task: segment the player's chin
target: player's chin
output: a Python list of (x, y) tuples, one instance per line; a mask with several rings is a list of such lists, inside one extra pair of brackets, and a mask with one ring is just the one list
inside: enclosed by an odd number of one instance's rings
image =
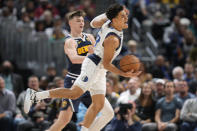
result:
[(123, 27), (123, 29), (127, 29), (128, 28), (128, 24), (125, 24)]

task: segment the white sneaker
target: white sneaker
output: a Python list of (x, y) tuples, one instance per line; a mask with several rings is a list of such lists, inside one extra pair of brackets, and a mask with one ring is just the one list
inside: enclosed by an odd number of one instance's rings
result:
[(32, 104), (36, 102), (36, 94), (35, 96), (36, 91), (32, 89), (28, 88), (26, 92), (26, 94), (24, 104), (24, 111), (26, 114), (29, 113), (30, 107), (31, 109)]

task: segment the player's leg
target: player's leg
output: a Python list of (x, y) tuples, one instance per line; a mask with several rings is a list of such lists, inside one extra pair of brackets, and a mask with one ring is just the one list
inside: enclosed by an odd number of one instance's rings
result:
[(73, 85), (72, 88), (68, 89), (69, 88), (61, 88), (53, 89), (48, 91), (38, 92), (36, 94), (36, 98), (37, 96), (38, 100), (40, 100), (48, 98), (62, 98), (75, 99), (79, 98), (84, 92), (83, 91), (81, 88), (75, 85)]
[(76, 99), (80, 97), (84, 92), (84, 90), (83, 90), (77, 86), (75, 85), (73, 85), (71, 89), (65, 88), (60, 88), (54, 89), (47, 91), (37, 92), (31, 89), (29, 89), (27, 90), (25, 99), (24, 104), (24, 110), (27, 114), (28, 113), (32, 104), (37, 101), (48, 98), (61, 98)]
[(93, 122), (89, 128), (89, 131), (99, 131), (106, 126), (108, 122), (114, 117), (114, 113), (113, 109), (111, 105), (107, 99), (108, 98), (105, 98), (105, 102), (104, 106), (100, 112), (101, 114), (97, 117), (96, 118)]
[(73, 113), (71, 106), (70, 106), (66, 109), (68, 110), (61, 110), (57, 120), (49, 129), (48, 131), (61, 131), (70, 121), (72, 117)]
[[(85, 128), (89, 128), (90, 126), (93, 122), (96, 117), (96, 116), (100, 111), (103, 107), (104, 106), (105, 98), (104, 94), (95, 94), (97, 95), (92, 95), (92, 103), (88, 109), (85, 116), (83, 123), (83, 125)], [(83, 131), (83, 128), (82, 129)]]

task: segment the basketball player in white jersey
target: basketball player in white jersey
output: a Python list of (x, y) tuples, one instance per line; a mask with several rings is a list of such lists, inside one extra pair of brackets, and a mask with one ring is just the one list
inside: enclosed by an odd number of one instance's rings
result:
[[(122, 71), (112, 64), (112, 62), (115, 58), (120, 52), (122, 45), (123, 38), (123, 34), (122, 30), (128, 28), (128, 17), (122, 5), (117, 4), (113, 5), (107, 10), (106, 15), (109, 20), (102, 27), (98, 34), (95, 46), (94, 53), (85, 58), (82, 65), (81, 73), (73, 85), (71, 89), (66, 89), (60, 88), (47, 91), (37, 92), (30, 90), (27, 92), (25, 104), (25, 109), (29, 109), (33, 102), (39, 100), (50, 98), (63, 98), (76, 99), (88, 90), (90, 92), (92, 99), (92, 103), (89, 107), (86, 114), (83, 122), (82, 131), (86, 131), (90, 130), (99, 131), (112, 119), (114, 115), (113, 110), (109, 102), (105, 99), (106, 85), (106, 71), (110, 71), (124, 77), (133, 77), (137, 76), (142, 72), (132, 72), (134, 71), (124, 72)], [(98, 112), (105, 112), (106, 117), (95, 118)], [(107, 114), (105, 110), (107, 106), (108, 112)]]

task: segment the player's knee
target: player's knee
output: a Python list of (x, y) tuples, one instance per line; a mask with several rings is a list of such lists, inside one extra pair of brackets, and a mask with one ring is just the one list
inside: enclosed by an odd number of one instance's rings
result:
[(101, 112), (102, 112), (102, 114), (106, 116), (110, 119), (112, 119), (114, 116), (114, 111), (112, 107), (108, 106), (104, 106), (104, 107)]

